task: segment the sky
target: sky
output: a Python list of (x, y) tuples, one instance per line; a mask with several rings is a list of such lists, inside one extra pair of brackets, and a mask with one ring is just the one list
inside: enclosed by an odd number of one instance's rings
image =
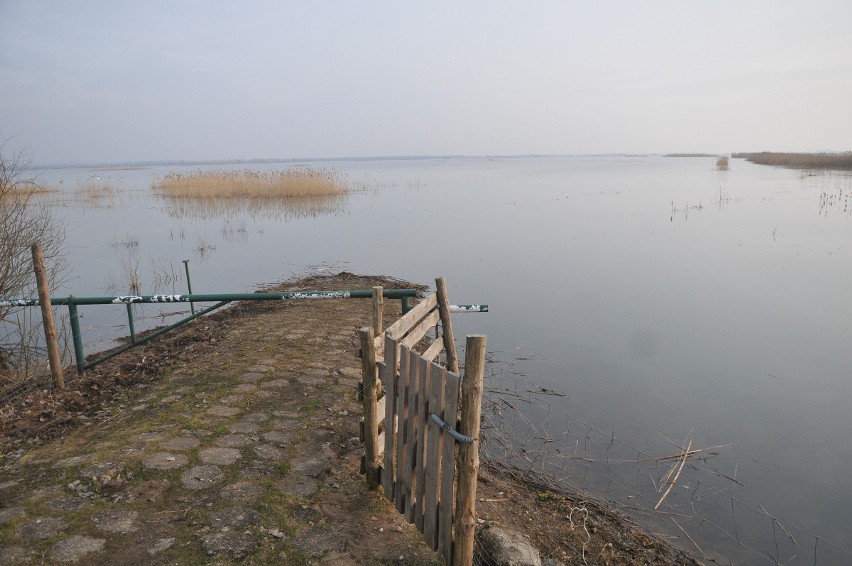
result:
[(480, 155), (852, 150), (852, 3), (847, 0), (670, 2), (335, 1), (313, 2), (56, 1), (0, 0), (0, 140), (6, 140), (6, 151), (24, 149), (36, 164), (121, 163), (138, 161), (435, 155)]

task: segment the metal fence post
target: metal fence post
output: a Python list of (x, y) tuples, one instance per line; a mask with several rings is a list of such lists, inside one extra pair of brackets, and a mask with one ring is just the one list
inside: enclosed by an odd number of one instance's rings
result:
[[(188, 264), (190, 259), (186, 259), (181, 261), (184, 263), (187, 282), (188, 294), (192, 296), (192, 291), (190, 275)], [(194, 316), (195, 313), (194, 302), (190, 301), (191, 312)]]
[(82, 374), (84, 370), (85, 361), (80, 328), (78, 309), (73, 296), (69, 296), (69, 301), (68, 305), (69, 309), (69, 315), (75, 354), (76, 367), (79, 374)]
[(128, 317), (129, 327), (131, 339), (131, 343), (134, 344), (136, 343), (136, 335), (134, 322), (132, 310), (132, 303), (128, 302), (126, 305)]

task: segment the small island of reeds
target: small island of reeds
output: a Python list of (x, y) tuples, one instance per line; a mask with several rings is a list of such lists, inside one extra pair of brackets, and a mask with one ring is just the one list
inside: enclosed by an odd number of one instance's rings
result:
[(718, 170), (725, 171), (729, 170), (729, 158), (726, 156), (719, 156), (716, 161), (716, 166)]
[(743, 158), (755, 164), (770, 165), (790, 168), (828, 170), (852, 170), (852, 151), (848, 152), (830, 153), (789, 153), (779, 152), (733, 153), (733, 158)]
[(249, 198), (268, 199), (326, 197), (344, 195), (348, 189), (340, 175), (330, 170), (308, 168), (265, 172), (251, 170), (231, 171), (198, 171), (190, 173), (169, 173), (153, 181), (152, 188), (164, 197), (210, 199)]

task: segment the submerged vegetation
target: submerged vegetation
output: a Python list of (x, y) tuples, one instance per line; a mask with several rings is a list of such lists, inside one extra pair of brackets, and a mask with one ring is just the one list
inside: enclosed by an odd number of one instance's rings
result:
[(755, 164), (779, 166), (791, 168), (810, 169), (843, 170), (852, 170), (852, 151), (836, 153), (794, 153), (772, 152), (742, 153), (734, 153), (733, 158), (743, 158)]
[(225, 198), (258, 198), (262, 199), (299, 198), (341, 195), (347, 193), (347, 188), (340, 175), (334, 171), (319, 169), (288, 170), (267, 172), (260, 172), (246, 169), (241, 171), (218, 171), (185, 173), (170, 173), (153, 181), (152, 189), (159, 191), (162, 196), (180, 198), (220, 199)]

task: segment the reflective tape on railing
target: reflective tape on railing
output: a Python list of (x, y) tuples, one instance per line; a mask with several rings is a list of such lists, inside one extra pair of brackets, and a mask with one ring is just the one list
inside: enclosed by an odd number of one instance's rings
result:
[(480, 312), (488, 312), (490, 307), (486, 304), (473, 304), (471, 305), (450, 305), (449, 309), (451, 313)]
[[(309, 290), (274, 293), (230, 293), (208, 294), (177, 294), (142, 296), (136, 295), (97, 297), (78, 297), (74, 296), (59, 298), (51, 298), (52, 305), (56, 306), (74, 304), (83, 305), (144, 303), (212, 302), (245, 300), (250, 301), (271, 300), (329, 299), (352, 298), (372, 298), (372, 290), (350, 290), (330, 291)], [(36, 297), (27, 299), (0, 299), (0, 307), (25, 307), (40, 306), (40, 301)], [(388, 289), (383, 292), (385, 299), (400, 299), (417, 296), (417, 289)]]

